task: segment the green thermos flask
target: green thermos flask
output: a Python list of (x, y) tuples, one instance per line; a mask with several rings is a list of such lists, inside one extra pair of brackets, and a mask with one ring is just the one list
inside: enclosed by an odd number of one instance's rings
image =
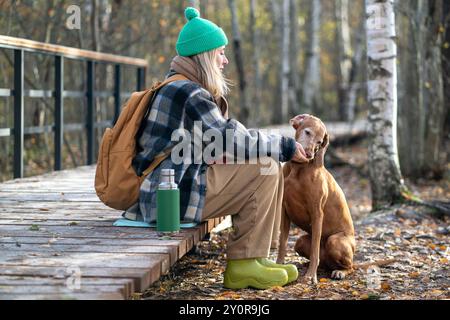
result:
[(160, 232), (178, 232), (180, 229), (180, 196), (178, 186), (175, 182), (175, 174), (174, 169), (162, 169), (161, 172), (160, 181), (157, 192), (157, 217), (156, 230)]

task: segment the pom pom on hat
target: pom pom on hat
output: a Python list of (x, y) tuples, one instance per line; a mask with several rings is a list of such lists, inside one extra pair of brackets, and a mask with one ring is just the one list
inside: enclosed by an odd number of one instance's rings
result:
[(191, 7), (188, 7), (185, 9), (185, 13), (184, 13), (187, 20), (189, 21), (195, 18), (200, 17), (200, 15), (199, 11), (195, 8)]

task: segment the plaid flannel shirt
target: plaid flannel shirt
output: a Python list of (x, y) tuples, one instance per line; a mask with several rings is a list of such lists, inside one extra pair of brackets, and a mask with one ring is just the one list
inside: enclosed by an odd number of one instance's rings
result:
[[(202, 135), (207, 129), (222, 136), (225, 143), (227, 129), (233, 130), (233, 136), (236, 153), (243, 155), (246, 159), (258, 157), (251, 152), (249, 146), (257, 144), (264, 149), (271, 143), (278, 141), (278, 150), (272, 150), (271, 156), (280, 161), (289, 161), (295, 152), (295, 140), (277, 135), (267, 135), (255, 129), (247, 129), (236, 120), (224, 118), (211, 94), (197, 83), (187, 80), (171, 82), (160, 89), (154, 100), (147, 118), (141, 136), (137, 138), (140, 151), (133, 160), (133, 166), (139, 176), (150, 164), (157, 154), (169, 148), (175, 148), (181, 141), (172, 141), (172, 133), (178, 129), (184, 129), (184, 132), (193, 133), (195, 124), (201, 123)], [(201, 222), (207, 186), (206, 181), (206, 171), (209, 164), (203, 161), (194, 161), (194, 151), (195, 147), (193, 143), (191, 155), (183, 154), (183, 157), (191, 157), (191, 163), (174, 164), (171, 155), (166, 159), (150, 174), (146, 178), (141, 186), (139, 199), (138, 212), (145, 222), (156, 222), (156, 193), (158, 186), (161, 169), (175, 169), (175, 180), (180, 190), (180, 217), (183, 222)], [(248, 143), (240, 143), (236, 137), (242, 137)], [(207, 143), (202, 142), (200, 147), (204, 150)], [(217, 154), (217, 159), (222, 158), (224, 154)], [(237, 155), (231, 155), (235, 160)]]

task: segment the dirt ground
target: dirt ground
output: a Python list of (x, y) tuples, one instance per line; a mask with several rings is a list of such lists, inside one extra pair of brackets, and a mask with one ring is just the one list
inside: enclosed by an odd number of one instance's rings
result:
[[(297, 255), (293, 248), (295, 241), (302, 232), (299, 228), (291, 226), (286, 262), (293, 263), (298, 267), (300, 276), (297, 281), (288, 285), (265, 290), (246, 289), (242, 290), (230, 290), (222, 287), (223, 275), (226, 264), (225, 247), (231, 228), (211, 233), (210, 241), (201, 241), (194, 251), (186, 255), (164, 276), (143, 294), (134, 296), (138, 299), (213, 299), (220, 300), (227, 299), (378, 299), (382, 300), (399, 299), (450, 299), (450, 275), (449, 271), (450, 249), (450, 235), (449, 217), (435, 217), (428, 208), (403, 205), (398, 205), (375, 214), (371, 212), (369, 180), (365, 175), (367, 155), (364, 146), (354, 146), (336, 150), (337, 155), (353, 165), (329, 169), (346, 194), (355, 225), (357, 246), (355, 262), (360, 263), (391, 259), (396, 261), (381, 267), (370, 267), (366, 269), (357, 269), (344, 280), (331, 280), (329, 271), (319, 269), (318, 275), (319, 281), (318, 285), (306, 284), (300, 281), (308, 266), (308, 260)], [(450, 197), (450, 184), (448, 180), (430, 181), (406, 182), (414, 194), (425, 200), (436, 199), (447, 201)], [(277, 251), (272, 251), (270, 257), (275, 261)]]

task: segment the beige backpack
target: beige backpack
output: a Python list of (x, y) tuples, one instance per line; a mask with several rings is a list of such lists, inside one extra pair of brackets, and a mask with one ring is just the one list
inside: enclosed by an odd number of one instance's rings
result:
[(95, 187), (97, 195), (103, 203), (112, 208), (120, 210), (126, 210), (136, 203), (139, 198), (139, 189), (146, 176), (150, 173), (170, 154), (170, 150), (158, 155), (140, 177), (138, 176), (132, 166), (132, 161), (137, 152), (136, 141), (136, 136), (147, 111), (150, 106), (157, 91), (165, 85), (171, 82), (179, 80), (188, 80), (184, 76), (177, 74), (170, 77), (163, 82), (159, 82), (155, 84), (151, 88), (144, 91), (134, 92), (121, 112), (117, 121), (113, 128), (107, 128), (103, 136), (99, 151), (95, 179)]

